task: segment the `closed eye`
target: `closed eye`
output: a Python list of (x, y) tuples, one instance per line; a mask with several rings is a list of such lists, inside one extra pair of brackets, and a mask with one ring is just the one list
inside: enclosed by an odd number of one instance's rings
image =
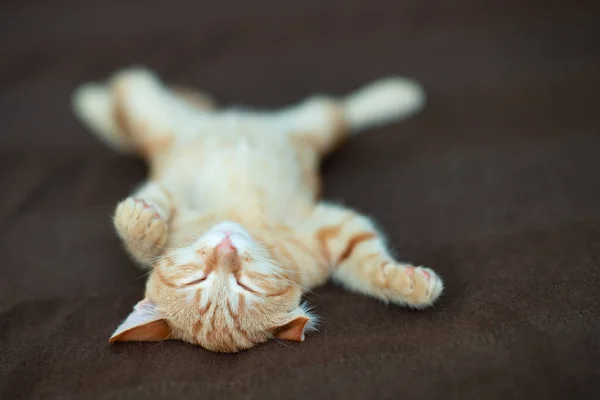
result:
[(199, 278), (192, 281), (183, 283), (183, 285), (184, 287), (191, 286), (198, 284), (206, 280), (206, 277), (201, 277), (203, 278)]
[(240, 280), (236, 278), (236, 283), (245, 290), (251, 293), (256, 294), (260, 294), (259, 292), (255, 290), (240, 282)]

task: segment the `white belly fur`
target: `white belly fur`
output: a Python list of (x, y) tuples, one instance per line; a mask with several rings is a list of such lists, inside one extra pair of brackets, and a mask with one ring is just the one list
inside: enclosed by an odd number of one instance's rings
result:
[(301, 183), (301, 166), (298, 161), (296, 153), (288, 136), (266, 130), (254, 129), (244, 129), (241, 133), (238, 125), (235, 130), (220, 126), (218, 130), (208, 133), (203, 133), (180, 144), (174, 152), (176, 156), (166, 162), (167, 168), (162, 178), (170, 187), (175, 189), (175, 196), (182, 196), (189, 207), (198, 211), (207, 210), (246, 212), (255, 213), (258, 209), (276, 219), (282, 219), (290, 213), (290, 208), (297, 204), (302, 204), (313, 199)]

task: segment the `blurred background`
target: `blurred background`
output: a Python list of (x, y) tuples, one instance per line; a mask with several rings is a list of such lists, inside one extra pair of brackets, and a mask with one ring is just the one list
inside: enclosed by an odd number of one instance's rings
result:
[[(196, 398), (201, 395), (252, 398), (399, 398), (399, 394), (429, 398), (584, 398), (600, 394), (595, 372), (600, 368), (599, 270), (600, 256), (599, 108), (600, 70), (600, 1), (443, 1), (391, 0), (218, 1), (12, 0), (0, 4), (0, 304), (0, 398)], [(402, 258), (434, 267), (446, 279), (447, 291), (438, 307), (423, 313), (394, 309), (328, 285), (307, 298), (324, 320), (321, 331), (299, 346), (267, 345), (236, 356), (215, 355), (180, 343), (138, 344), (108, 348), (105, 343), (111, 331), (143, 292), (144, 281), (121, 249), (109, 222), (112, 209), (146, 174), (142, 162), (109, 151), (76, 121), (70, 110), (70, 93), (82, 81), (104, 79), (118, 68), (141, 64), (156, 70), (167, 82), (189, 85), (213, 94), (220, 104), (241, 104), (264, 108), (283, 106), (318, 91), (342, 95), (369, 81), (389, 74), (414, 78), (424, 86), (428, 100), (424, 110), (410, 120), (353, 138), (324, 163), (325, 195), (374, 216)]]

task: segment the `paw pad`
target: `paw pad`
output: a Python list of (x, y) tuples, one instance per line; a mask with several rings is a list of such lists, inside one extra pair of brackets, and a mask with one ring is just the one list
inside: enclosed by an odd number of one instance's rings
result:
[(161, 218), (162, 218), (160, 214), (156, 209), (155, 207), (147, 203), (144, 199), (140, 198), (134, 198), (133, 200), (137, 203), (142, 205), (144, 209), (151, 209), (155, 211), (155, 217), (160, 219)]
[(138, 203), (142, 204), (144, 208), (150, 208), (151, 206), (144, 200), (140, 198), (134, 198), (134, 200), (137, 204)]

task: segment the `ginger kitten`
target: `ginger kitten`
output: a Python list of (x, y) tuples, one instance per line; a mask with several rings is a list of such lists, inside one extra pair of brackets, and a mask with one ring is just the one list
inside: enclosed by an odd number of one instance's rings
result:
[(319, 162), (347, 136), (370, 127), (403, 119), (421, 109), (424, 97), (419, 85), (409, 80), (395, 77), (378, 81), (342, 99), (318, 95), (290, 107), (271, 112), (215, 108), (209, 97), (195, 91), (169, 89), (150, 71), (138, 68), (119, 71), (105, 84), (84, 84), (74, 93), (74, 111), (81, 121), (114, 149), (143, 156), (149, 167), (149, 179), (117, 206), (113, 223), (128, 253), (140, 265), (150, 270), (145, 296), (110, 338), (110, 342), (179, 339), (218, 352), (237, 352), (273, 338), (304, 341), (305, 332), (314, 329), (316, 318), (302, 302), (302, 293), (331, 279), (356, 292), (398, 305), (419, 308), (430, 306), (442, 293), (443, 283), (433, 270), (396, 261), (389, 253), (384, 238), (370, 219), (350, 209), (317, 200), (320, 189)]

